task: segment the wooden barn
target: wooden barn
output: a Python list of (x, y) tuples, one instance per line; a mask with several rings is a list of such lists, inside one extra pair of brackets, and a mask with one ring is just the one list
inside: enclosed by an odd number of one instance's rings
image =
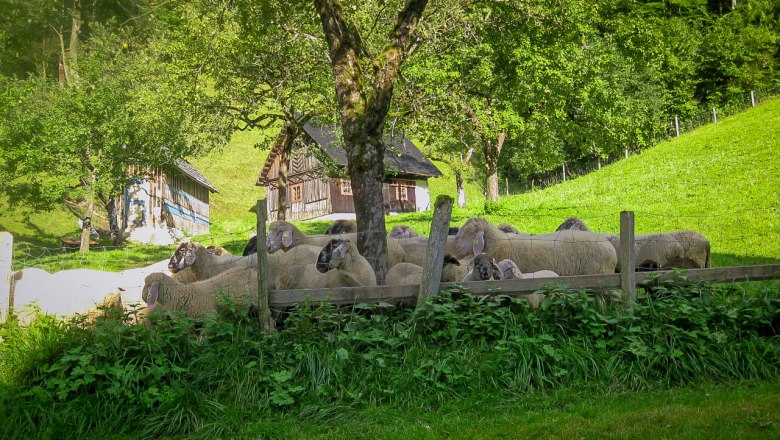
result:
[(152, 244), (170, 244), (183, 237), (184, 233), (191, 235), (207, 234), (210, 229), (209, 197), (211, 193), (219, 192), (193, 165), (184, 160), (178, 160), (172, 167), (164, 169), (133, 166), (130, 171), (131, 175), (145, 176), (137, 179), (126, 188), (120, 207), (120, 226), (129, 240)]
[[(301, 220), (333, 215), (348, 217), (355, 212), (350, 180), (339, 176), (346, 175), (347, 155), (339, 144), (335, 130), (331, 127), (316, 127), (306, 123), (293, 144), (288, 166), (287, 207), (286, 220)], [(384, 157), (385, 168), (388, 172), (383, 186), (385, 214), (422, 211), (432, 208), (428, 186), (428, 178), (442, 176), (441, 172), (420, 151), (410, 140), (400, 136), (384, 139), (388, 146)], [(256, 185), (267, 187), (268, 216), (271, 221), (278, 219), (278, 187), (281, 156), (280, 141), (268, 155)]]

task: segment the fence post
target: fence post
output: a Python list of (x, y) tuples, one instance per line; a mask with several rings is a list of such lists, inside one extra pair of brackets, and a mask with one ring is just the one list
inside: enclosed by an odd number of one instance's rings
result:
[(716, 109), (717, 108), (713, 107), (713, 112), (714, 122), (716, 123), (718, 122)]
[(506, 195), (508, 196), (510, 195), (509, 186), (509, 181), (508, 177), (505, 176), (505, 177)]
[(12, 270), (13, 246), (13, 236), (8, 232), (0, 232), (0, 322), (5, 322), (13, 307), (13, 299), (11, 296)]
[(427, 250), (423, 266), (423, 272), (417, 302), (418, 307), (424, 304), (425, 298), (429, 297), (438, 293), (441, 279), (441, 275), (445, 249), (447, 241), (449, 225), (454, 201), (453, 198), (445, 195), (439, 195), (436, 200), (434, 206), (434, 212), (431, 225), (431, 229), (427, 245)]
[(565, 163), (563, 163), (562, 168), (562, 178), (563, 182), (566, 182), (566, 168)]
[(751, 96), (751, 101), (752, 107), (754, 107), (755, 109), (756, 105), (755, 92), (751, 90), (750, 94)]
[(268, 275), (266, 272), (268, 266), (267, 261), (268, 260), (266, 242), (267, 203), (267, 199), (259, 199), (257, 203), (256, 211), (257, 215), (257, 255), (257, 265), (256, 269), (257, 275), (257, 282), (258, 298), (257, 302), (258, 310), (258, 322), (260, 326), (265, 332), (271, 332), (274, 328), (274, 324), (270, 313), (269, 302), (269, 294)]
[(676, 137), (679, 137), (680, 135), (680, 131), (679, 120), (678, 116), (675, 116), (675, 123)]
[(618, 256), (620, 263), (621, 288), (623, 292), (623, 296), (624, 302), (632, 308), (636, 298), (636, 283), (635, 260), (635, 242), (634, 211), (622, 211), (620, 214), (620, 255)]

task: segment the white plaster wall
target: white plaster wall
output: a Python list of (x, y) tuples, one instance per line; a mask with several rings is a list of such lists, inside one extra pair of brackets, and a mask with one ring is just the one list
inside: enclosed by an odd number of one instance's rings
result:
[(416, 180), (415, 183), (415, 189), (416, 209), (418, 212), (422, 211), (426, 211), (431, 209), (431, 203), (429, 190), (427, 180)]

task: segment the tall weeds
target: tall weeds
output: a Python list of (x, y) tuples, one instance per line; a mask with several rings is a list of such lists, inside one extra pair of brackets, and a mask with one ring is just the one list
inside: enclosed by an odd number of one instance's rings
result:
[(775, 293), (762, 296), (743, 295), (732, 288), (700, 284), (666, 284), (643, 292), (632, 313), (588, 292), (547, 289), (548, 300), (536, 311), (525, 301), (503, 296), (476, 296), (460, 288), (443, 292), (422, 309), (394, 308), (383, 305), (359, 305), (345, 311), (318, 304), (303, 305), (286, 318), (283, 328), (270, 336), (262, 333), (244, 311), (234, 309), (201, 323), (179, 316), (159, 321), (153, 329), (124, 323), (132, 316), (101, 319), (96, 324), (60, 322), (41, 315), (26, 328), (10, 322), (2, 329), (0, 349), (0, 407), (6, 423), (0, 424), (1, 438), (70, 437), (116, 433), (145, 437), (172, 435), (223, 437), (234, 435), (245, 419), (280, 412), (312, 419), (336, 417), (344, 408), (379, 403), (407, 406), (431, 405), (465, 396), (486, 393), (514, 395), (559, 387), (600, 386), (620, 390), (639, 390), (651, 387), (684, 385), (695, 382), (777, 377), (780, 370), (780, 300)]

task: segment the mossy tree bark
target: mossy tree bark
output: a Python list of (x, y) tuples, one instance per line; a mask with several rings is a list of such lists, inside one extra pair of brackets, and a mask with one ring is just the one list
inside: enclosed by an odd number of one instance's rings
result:
[(506, 138), (507, 132), (500, 132), (495, 143), (491, 140), (485, 143), (484, 150), (485, 162), (487, 178), (486, 187), (486, 197), (488, 202), (498, 202), (499, 197), (498, 176), (498, 160)]
[(340, 115), (343, 136), (348, 162), (348, 171), (352, 183), (358, 233), (358, 250), (372, 264), (379, 282), (383, 284), (387, 268), (387, 255), (386, 232), (383, 206), (382, 183), (384, 176), (384, 161), (385, 145), (382, 140), (385, 120), (390, 107), (395, 81), (403, 61), (413, 49), (414, 43), (410, 44), (410, 35), (414, 32), (427, 4), (427, 0), (409, 0), (399, 14), (394, 28), (383, 50), (372, 60), (373, 74), (368, 85), (361, 67), (362, 57), (366, 52), (356, 28), (345, 19), (339, 0), (313, 0), (320, 19), (328, 46)]

